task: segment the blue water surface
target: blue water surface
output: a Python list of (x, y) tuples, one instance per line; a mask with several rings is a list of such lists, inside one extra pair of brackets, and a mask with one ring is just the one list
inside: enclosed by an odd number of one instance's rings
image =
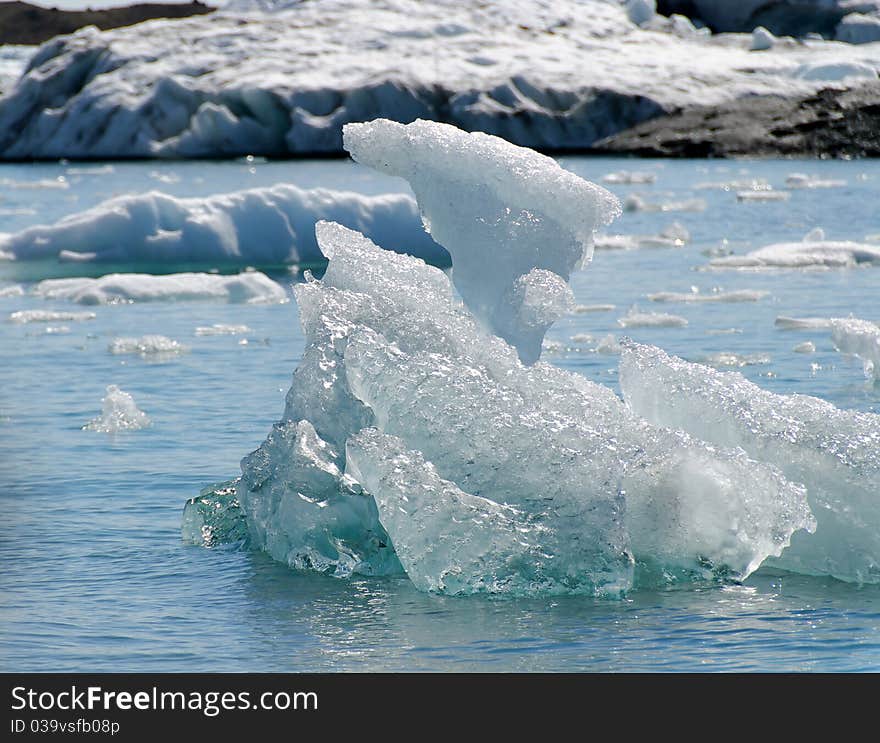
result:
[[(743, 585), (634, 592), (626, 600), (452, 598), (418, 593), (405, 578), (343, 580), (292, 571), (260, 554), (183, 546), (179, 536), (183, 503), (205, 485), (237, 475), (239, 459), (258, 445), (282, 411), (285, 392), (304, 345), (295, 304), (252, 306), (204, 302), (125, 304), (89, 308), (27, 296), (0, 296), (0, 502), (6, 526), (0, 539), (0, 663), (5, 671), (880, 671), (880, 587), (760, 571)], [(632, 192), (655, 204), (704, 198), (705, 211), (626, 213), (609, 231), (651, 235), (678, 220), (692, 238), (684, 248), (602, 251), (572, 282), (579, 303), (615, 305), (613, 310), (567, 316), (550, 331), (544, 358), (616, 388), (617, 356), (595, 352), (598, 339), (626, 334), (697, 362), (719, 352), (769, 357), (739, 370), (768, 390), (817, 395), (843, 407), (880, 413), (880, 386), (866, 378), (860, 361), (835, 352), (827, 331), (784, 331), (773, 326), (776, 316), (848, 316), (880, 321), (880, 269), (754, 273), (702, 271), (713, 248), (744, 252), (771, 242), (798, 239), (818, 225), (833, 239), (861, 240), (880, 231), (880, 162), (708, 161), (634, 161), (569, 157), (562, 164), (592, 180), (619, 169), (655, 171), (654, 185), (609, 186), (623, 198)], [(375, 193), (406, 190), (404, 183), (343, 161), (0, 165), (0, 232), (10, 232), (87, 208), (115, 195), (155, 190), (191, 197), (281, 182)], [(793, 171), (847, 182), (839, 187), (793, 191), (788, 202), (738, 203), (734, 191), (697, 189), (697, 183), (761, 177), (780, 189)], [(110, 435), (80, 430), (96, 414), (109, 383), (128, 391), (154, 423), (146, 430)], [(113, 337), (164, 334), (191, 347), (183, 356), (156, 362), (107, 352)], [(654, 304), (647, 293), (692, 290), (769, 290), (762, 301), (738, 304)], [(51, 323), (68, 331), (46, 333), (47, 325), (6, 323), (9, 313), (22, 309), (95, 310), (92, 321)], [(616, 321), (635, 304), (642, 310), (674, 313), (688, 319), (687, 327), (622, 329)], [(250, 332), (236, 336), (196, 336), (195, 327), (216, 323), (247, 324)], [(795, 344), (814, 341), (815, 354), (794, 353)], [(274, 277), (288, 285), (295, 275)]]

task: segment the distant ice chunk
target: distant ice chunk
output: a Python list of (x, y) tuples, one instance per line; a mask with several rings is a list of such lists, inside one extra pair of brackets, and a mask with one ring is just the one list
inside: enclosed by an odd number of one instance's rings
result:
[(709, 262), (709, 268), (716, 269), (758, 270), (765, 269), (805, 269), (828, 268), (851, 268), (861, 264), (880, 264), (880, 247), (849, 241), (839, 241), (817, 240), (812, 238), (796, 242), (772, 244), (743, 255), (735, 255), (716, 258)]
[[(362, 124), (349, 124), (344, 127), (344, 144), (356, 161), (407, 179), (415, 193), (426, 228), (435, 240), (448, 249), (453, 261), (453, 282), (470, 310), (494, 332), (517, 347), (524, 360), (534, 362), (537, 333), (521, 313), (519, 281), (535, 269), (555, 273), (566, 283), (573, 271), (591, 258), (594, 230), (620, 214), (619, 202), (610, 192), (561, 168), (554, 159), (481, 132), (468, 133), (449, 125), (419, 120), (407, 126), (382, 119)], [(558, 293), (554, 290), (550, 302), (554, 307)], [(542, 286), (549, 280), (544, 272)]]
[(95, 319), (96, 315), (94, 312), (84, 311), (79, 312), (47, 310), (21, 310), (9, 314), (9, 321), (15, 323), (23, 324), (28, 323), (73, 322), (86, 321)]
[(654, 424), (681, 428), (706, 441), (723, 447), (742, 447), (750, 456), (777, 465), (790, 480), (805, 484), (810, 505), (818, 524), (815, 534), (795, 533), (791, 544), (773, 564), (799, 572), (826, 575), (853, 582), (880, 583), (880, 415), (841, 410), (822, 400), (800, 395), (779, 395), (767, 392), (735, 372), (721, 372), (671, 356), (659, 348), (631, 343), (625, 345), (620, 365), (620, 382), (627, 404)]
[(108, 346), (109, 352), (113, 354), (137, 354), (145, 358), (160, 358), (176, 356), (188, 350), (186, 346), (177, 341), (162, 335), (146, 335), (139, 337), (123, 337), (115, 338)]
[(808, 189), (844, 187), (848, 183), (844, 180), (836, 179), (823, 179), (803, 173), (792, 173), (786, 177), (786, 187), (792, 189)]
[(855, 44), (865, 44), (880, 41), (880, 17), (855, 12), (847, 15), (840, 21), (835, 31), (835, 38), (840, 41)]
[(198, 326), (195, 330), (195, 335), (200, 336), (231, 335), (242, 335), (251, 332), (251, 328), (243, 324), (230, 324), (216, 323), (209, 326)]
[(738, 202), (767, 202), (788, 201), (790, 198), (790, 193), (784, 191), (764, 190), (752, 190), (748, 191), (739, 191), (736, 195)]
[(95, 431), (105, 433), (115, 433), (120, 431), (141, 429), (150, 425), (151, 421), (145, 413), (137, 408), (132, 396), (115, 385), (109, 385), (106, 389), (106, 394), (102, 402), (102, 411), (101, 415), (91, 420), (83, 426), (83, 430)]
[(809, 318), (798, 318), (786, 316), (778, 316), (775, 321), (775, 326), (780, 329), (785, 330), (806, 330), (827, 329), (831, 328), (831, 318), (819, 318), (815, 317)]
[(656, 173), (650, 172), (621, 170), (606, 174), (601, 179), (603, 183), (610, 184), (651, 184), (655, 183), (657, 177)]
[(868, 321), (854, 318), (831, 320), (832, 341), (839, 352), (858, 356), (863, 361), (866, 376), (873, 376), (875, 380), (880, 380), (880, 326)]
[(282, 303), (289, 301), (285, 289), (261, 272), (252, 271), (230, 276), (202, 273), (185, 273), (165, 275), (133, 274), (111, 274), (96, 279), (88, 278), (51, 279), (39, 282), (33, 290), (33, 294), (48, 299), (62, 299), (86, 305), (97, 305), (129, 302), (215, 300), (233, 303), (255, 304)]
[(683, 247), (690, 239), (690, 233), (680, 222), (674, 222), (655, 235), (595, 235), (595, 250), (628, 250), (646, 248), (664, 248)]
[(814, 353), (816, 349), (815, 344), (811, 341), (806, 341), (801, 343), (794, 346), (792, 350), (797, 353), (808, 354)]
[(714, 367), (743, 367), (757, 365), (765, 365), (771, 363), (772, 360), (769, 354), (740, 354), (732, 352), (719, 352), (708, 355), (705, 359), (706, 363)]
[(14, 284), (0, 287), (0, 298), (17, 297), (25, 295), (24, 288), (20, 285)]
[(637, 327), (684, 327), (688, 325), (688, 321), (684, 318), (676, 315), (667, 313), (647, 312), (640, 311), (638, 307), (633, 306), (624, 317), (618, 318), (617, 322), (620, 327), (628, 328)]
[(751, 38), (750, 51), (765, 51), (773, 48), (777, 38), (763, 26), (758, 26), (752, 30)]
[(571, 311), (576, 314), (583, 314), (599, 312), (606, 312), (615, 310), (617, 305), (611, 304), (598, 304), (582, 305), (578, 304)]
[(709, 293), (701, 293), (697, 291), (687, 292), (660, 292), (649, 294), (648, 299), (655, 302), (670, 303), (678, 302), (683, 303), (702, 303), (706, 302), (729, 303), (756, 302), (768, 296), (770, 292), (763, 290), (734, 290), (730, 291), (713, 291)]
[(670, 212), (674, 211), (699, 212), (706, 210), (707, 202), (703, 199), (697, 198), (687, 199), (679, 201), (649, 202), (642, 197), (636, 194), (630, 194), (625, 200), (623, 208), (625, 212)]

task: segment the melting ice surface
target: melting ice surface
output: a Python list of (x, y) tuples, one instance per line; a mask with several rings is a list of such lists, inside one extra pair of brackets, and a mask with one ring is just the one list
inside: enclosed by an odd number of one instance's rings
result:
[[(311, 278), (294, 288), (307, 345), (287, 396), (285, 412), (261, 446), (242, 460), (242, 476), (190, 501), (185, 512), (186, 538), (236, 531), (244, 520), (249, 544), (292, 566), (338, 575), (406, 573), (418, 588), (453, 594), (471, 593), (620, 595), (633, 587), (697, 580), (742, 580), (771, 557), (786, 566), (861, 581), (877, 579), (869, 528), (862, 557), (853, 559), (839, 528), (825, 527), (821, 537), (809, 536), (829, 520), (814, 514), (818, 503), (833, 503), (846, 512), (842, 494), (822, 495), (821, 485), (755, 448), (683, 430), (683, 423), (664, 429), (632, 412), (610, 389), (533, 359), (530, 350), (544, 333), (507, 326), (508, 340), (495, 333), (500, 307), (555, 311), (565, 279), (557, 272), (541, 287), (548, 265), (570, 268), (583, 258), (591, 229), (613, 215), (617, 204), (600, 189), (560, 174), (558, 166), (487, 135), (467, 135), (424, 121), (408, 126), (379, 121), (354, 128), (356, 157), (385, 164), (392, 160), (411, 178), (430, 233), (452, 254), (456, 295), (447, 275), (414, 257), (384, 251), (361, 234), (333, 223), (318, 223), (316, 241), (330, 263), (321, 281)], [(486, 294), (456, 270), (460, 255), (486, 270), (494, 253), (503, 268), (485, 282)], [(869, 461), (846, 459), (867, 493), (873, 488)], [(525, 276), (525, 287), (540, 286), (531, 300), (523, 301), (512, 291)], [(878, 518), (856, 495), (852, 503), (871, 525)], [(485, 239), (474, 242), (465, 227), (475, 221)], [(531, 184), (559, 185), (553, 199)], [(489, 220), (474, 210), (479, 202), (493, 207)], [(492, 183), (478, 197), (480, 173)], [(565, 215), (576, 213), (578, 221), (565, 225)]]
[(106, 395), (102, 402), (102, 411), (101, 415), (91, 420), (83, 426), (84, 430), (94, 431), (104, 433), (115, 433), (128, 430), (137, 430), (149, 426), (151, 422), (148, 416), (137, 407), (132, 396), (115, 385), (109, 385), (106, 389)]

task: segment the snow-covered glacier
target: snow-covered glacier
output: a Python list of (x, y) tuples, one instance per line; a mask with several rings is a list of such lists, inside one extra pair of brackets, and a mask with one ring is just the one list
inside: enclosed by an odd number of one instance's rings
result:
[(753, 52), (751, 34), (708, 35), (682, 18), (631, 18), (623, 4), (609, 0), (518, 0), (502, 3), (462, 3), (455, 0), (318, 0), (281, 5), (272, 13), (232, 8), (183, 20), (158, 20), (101, 33), (92, 27), (47, 42), (36, 51), (20, 79), (0, 101), (0, 158), (280, 155), (342, 151), (342, 126), (383, 116), (405, 123), (421, 117), (496, 134), (516, 143), (545, 149), (584, 147), (663, 112), (688, 105), (713, 105), (754, 94), (805, 96), (823, 87), (877, 79), (878, 43), (854, 45), (816, 40), (776, 40), (771, 48)]
[[(619, 205), (605, 190), (561, 173), (557, 164), (492, 136), (462, 133), (440, 123), (376, 121), (345, 133), (359, 160), (384, 165), (410, 177), (426, 226), (453, 258), (451, 276), (413, 256), (383, 250), (360, 233), (334, 223), (318, 222), (316, 240), (329, 265), (320, 281), (309, 274), (294, 290), (307, 345), (288, 391), (284, 413), (260, 447), (242, 460), (240, 477), (204, 491), (185, 507), (184, 538), (193, 543), (244, 542), (291, 566), (340, 576), (406, 573), (418, 588), (448, 593), (621, 595), (634, 587), (697, 580), (742, 580), (772, 557), (785, 559), (792, 538), (808, 539), (816, 524), (805, 487), (759, 456), (704, 441), (680, 429), (659, 428), (636, 414), (608, 388), (530, 357), (532, 333), (499, 336), (493, 307), (518, 308), (505, 288), (542, 271), (529, 305), (539, 316), (545, 303), (554, 316), (565, 277), (544, 266), (564, 267), (588, 254), (591, 231), (614, 216)], [(483, 297), (457, 262), (467, 251), (486, 279)], [(478, 243), (470, 239), (469, 230), (490, 237)]]
[[(827, 575), (855, 582), (880, 583), (880, 415), (838, 409), (823, 400), (803, 395), (779, 395), (763, 390), (737, 372), (723, 372), (672, 356), (657, 348), (624, 341), (620, 367), (620, 383), (628, 406), (654, 424), (684, 429), (696, 437), (719, 446), (739, 447), (753, 457), (776, 465), (790, 480), (805, 483), (810, 504), (818, 525), (814, 534), (797, 533), (781, 557), (768, 563), (799, 572)], [(837, 343), (844, 343), (847, 324), (843, 323)], [(849, 321), (849, 330), (858, 321)]]
[(364, 233), (391, 250), (408, 251), (436, 265), (449, 265), (449, 255), (424, 232), (415, 201), (405, 194), (364, 195), (325, 189), (304, 190), (292, 185), (280, 184), (272, 187), (251, 189), (204, 198), (178, 198), (159, 192), (120, 196), (63, 218), (54, 224), (29, 227), (17, 233), (0, 233), (0, 267), (5, 274), (46, 276), (106, 268), (107, 264), (131, 270), (166, 272), (174, 267), (231, 269), (249, 267), (277, 269), (292, 265), (307, 266), (325, 261), (314, 239), (314, 223), (321, 219), (333, 220)]

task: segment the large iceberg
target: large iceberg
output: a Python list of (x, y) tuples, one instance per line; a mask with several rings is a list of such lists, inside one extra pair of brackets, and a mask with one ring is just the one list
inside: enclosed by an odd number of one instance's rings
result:
[(654, 424), (684, 429), (698, 438), (723, 447), (739, 447), (757, 459), (777, 465), (788, 478), (806, 484), (809, 501), (818, 524), (814, 535), (795, 534), (789, 547), (779, 559), (767, 562), (795, 571), (833, 576), (847, 581), (880, 583), (880, 415), (842, 410), (820, 399), (801, 395), (779, 395), (765, 391), (736, 372), (723, 372), (669, 355), (657, 347), (625, 342), (620, 364), (620, 383), (628, 406)]
[(502, 3), (465, 3), (452, 0), (316, 0), (281, 4), (273, 14), (232, 8), (189, 19), (159, 20), (102, 32), (92, 27), (47, 42), (34, 53), (21, 78), (0, 102), (0, 158), (16, 158), (271, 155), (341, 152), (343, 124), (383, 117), (407, 123), (419, 118), (449, 122), (464, 129), (486, 131), (522, 145), (543, 148), (581, 148), (665, 112), (686, 106), (722, 104), (748, 95), (806, 96), (851, 74), (877, 78), (877, 44), (852, 45), (821, 41), (777, 45), (759, 55), (749, 51), (751, 36), (702, 34), (684, 19), (646, 21), (651, 2), (637, 2), (636, 24), (622, 4), (600, 0), (512, 0)]
[[(307, 344), (286, 399), (285, 411), (263, 444), (242, 460), (241, 478), (205, 492), (186, 506), (187, 541), (203, 533), (236, 533), (235, 524), (247, 524), (249, 544), (292, 566), (337, 575), (407, 573), (418, 587), (447, 593), (574, 594), (618, 596), (635, 586), (679, 581), (744, 579), (769, 557), (781, 555), (795, 533), (815, 528), (803, 487), (785, 479), (776, 467), (750, 459), (740, 450), (710, 446), (684, 432), (655, 427), (633, 414), (610, 389), (542, 362), (526, 365), (521, 358), (533, 339), (514, 335), (514, 346), (495, 333), (486, 310), (508, 301), (487, 276), (485, 298), (474, 289), (463, 305), (446, 274), (414, 257), (382, 250), (363, 235), (337, 224), (317, 224), (317, 244), (330, 261), (321, 281), (310, 275), (294, 289)], [(383, 163), (382, 153), (407, 151), (416, 162), (407, 169), (431, 232), (451, 253), (455, 286), (463, 297), (458, 259), (474, 249), (475, 270), (498, 272), (504, 285), (545, 271), (534, 256), (562, 267), (583, 258), (591, 226), (612, 215), (616, 204), (600, 189), (560, 173), (557, 165), (491, 137), (454, 133), (442, 125), (418, 122), (405, 129), (387, 120), (357, 131), (357, 157)], [(504, 235), (475, 244), (465, 232), (480, 204), (493, 209), (483, 217)], [(557, 307), (558, 293), (536, 291), (532, 311)], [(519, 232), (509, 226), (528, 211), (529, 228)], [(211, 503), (235, 518), (212, 521)], [(426, 187), (431, 181), (447, 185), (443, 193)], [(439, 208), (443, 194), (456, 208)], [(559, 216), (578, 212), (566, 227)], [(476, 203), (480, 173), (487, 179)], [(230, 506), (229, 488), (235, 488), (235, 509)]]
[(202, 198), (178, 198), (159, 192), (121, 196), (84, 211), (63, 218), (51, 226), (33, 226), (13, 234), (0, 234), (0, 267), (4, 260), (15, 262), (2, 268), (6, 272), (38, 272), (42, 276), (110, 264), (131, 269), (168, 271), (169, 267), (266, 268), (319, 264), (325, 261), (314, 239), (314, 223), (327, 218), (363, 232), (390, 249), (411, 252), (437, 265), (448, 265), (448, 255), (422, 230), (415, 201), (404, 193), (370, 196), (324, 189), (303, 190), (292, 185), (271, 186)]

